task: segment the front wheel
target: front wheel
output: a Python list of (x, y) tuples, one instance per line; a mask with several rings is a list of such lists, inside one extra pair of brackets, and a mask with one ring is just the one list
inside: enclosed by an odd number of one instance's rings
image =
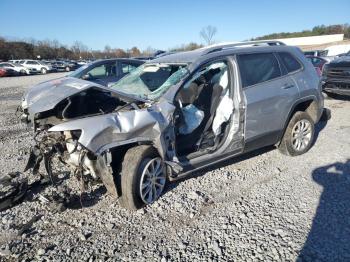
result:
[(47, 73), (47, 69), (45, 68), (41, 68), (41, 72), (42, 74), (46, 74)]
[(65, 69), (66, 72), (69, 72), (70, 70), (71, 69), (67, 66)]
[(286, 129), (280, 144), (278, 148), (279, 148), (280, 152), (287, 155), (294, 156), (300, 155), (305, 153), (311, 148), (314, 136), (315, 129), (314, 127), (314, 123), (310, 116), (305, 112), (297, 111), (290, 120), (288, 125)]
[(166, 182), (166, 169), (163, 161), (154, 148), (150, 146), (143, 145), (141, 146), (137, 146), (130, 149), (126, 152), (122, 165), (121, 176), (121, 193), (120, 204), (127, 209), (134, 210), (141, 208), (148, 204), (151, 204), (159, 198), (163, 192)]

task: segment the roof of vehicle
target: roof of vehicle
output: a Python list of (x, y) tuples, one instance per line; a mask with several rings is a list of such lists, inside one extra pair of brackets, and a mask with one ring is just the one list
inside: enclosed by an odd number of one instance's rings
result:
[(287, 46), (280, 42), (276, 41), (253, 41), (249, 42), (243, 42), (224, 44), (219, 44), (190, 51), (188, 51), (171, 54), (157, 58), (148, 62), (149, 63), (199, 63), (213, 57), (222, 56), (239, 53), (248, 52), (259, 52), (284, 51), (289, 50), (296, 47)]
[(7, 61), (9, 62), (0, 62), (0, 64), (10, 64), (14, 66), (19, 66), (19, 64), (13, 62)]

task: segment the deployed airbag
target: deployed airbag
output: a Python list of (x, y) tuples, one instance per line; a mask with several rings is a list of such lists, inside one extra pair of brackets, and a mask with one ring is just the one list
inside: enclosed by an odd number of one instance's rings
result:
[(184, 135), (189, 134), (195, 130), (201, 123), (204, 117), (204, 112), (192, 104), (182, 108), (182, 112), (184, 120), (184, 124), (179, 128), (179, 132)]
[(223, 123), (228, 121), (230, 117), (233, 112), (234, 107), (233, 102), (233, 100), (226, 94), (222, 99), (216, 111), (215, 117), (213, 121), (212, 130), (213, 132), (216, 136), (220, 134), (221, 132), (221, 126)]

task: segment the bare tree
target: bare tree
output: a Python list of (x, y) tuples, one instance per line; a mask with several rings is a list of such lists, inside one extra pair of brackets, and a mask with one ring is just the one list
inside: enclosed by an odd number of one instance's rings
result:
[(202, 28), (201, 32), (200, 30), (200, 35), (206, 43), (208, 45), (210, 45), (214, 43), (213, 37), (217, 32), (217, 28), (213, 26), (209, 25), (206, 27)]
[(128, 54), (125, 52), (126, 51), (120, 48), (118, 48), (114, 50), (114, 54), (116, 57), (120, 57), (123, 58), (128, 57)]
[(143, 50), (142, 55), (146, 56), (150, 56), (154, 54), (156, 51), (156, 49), (155, 49), (150, 46), (148, 46), (146, 50)]
[(133, 47), (129, 50), (128, 49), (128, 53), (129, 53), (131, 57), (137, 57), (141, 55), (141, 53), (139, 49), (135, 46)]
[(79, 41), (75, 41), (71, 48), (72, 52), (74, 53), (77, 58), (80, 58), (80, 56), (88, 51), (88, 47), (86, 45)]

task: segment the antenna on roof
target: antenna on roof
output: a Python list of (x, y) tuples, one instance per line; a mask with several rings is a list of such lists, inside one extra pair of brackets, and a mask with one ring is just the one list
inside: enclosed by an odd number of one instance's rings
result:
[(205, 48), (203, 48), (203, 55), (219, 51), (236, 47), (251, 46), (285, 46), (285, 44), (283, 42), (274, 40), (263, 40), (259, 41), (251, 41), (239, 42), (227, 44), (221, 44), (215, 45)]

